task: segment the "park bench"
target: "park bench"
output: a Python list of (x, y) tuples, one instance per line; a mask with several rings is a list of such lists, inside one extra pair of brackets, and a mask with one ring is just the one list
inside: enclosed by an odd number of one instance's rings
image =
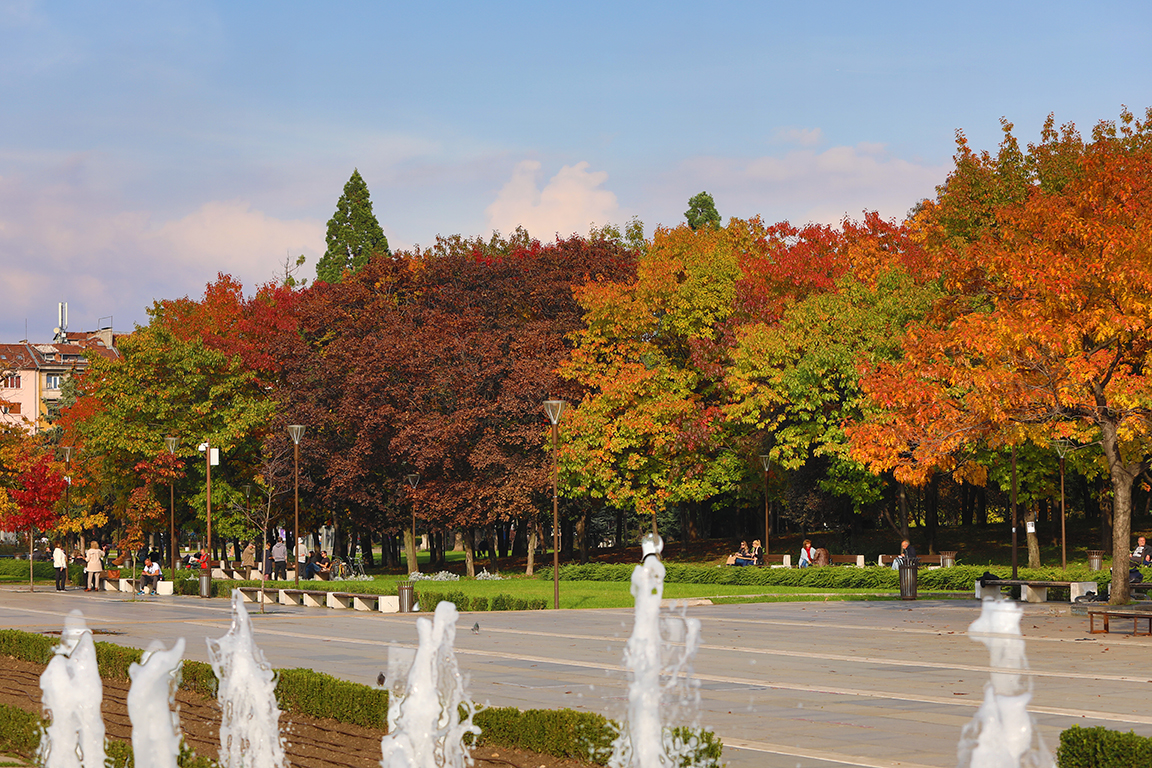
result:
[(776, 568), (788, 568), (792, 567), (792, 556), (789, 554), (767, 554), (762, 556), (762, 567), (765, 566)]
[[(1133, 620), (1132, 635), (1152, 635), (1152, 612), (1143, 611), (1110, 610), (1092, 610), (1088, 611), (1090, 622), (1090, 634), (1110, 633), (1110, 619), (1129, 619)], [(1097, 631), (1095, 623), (1098, 616), (1102, 621), (1102, 628)], [(1140, 632), (1140, 624), (1143, 620), (1147, 626), (1147, 631)]]
[(861, 554), (859, 555), (843, 555), (829, 554), (830, 565), (851, 565), (861, 567), (865, 567), (865, 556)]
[(308, 607), (328, 607), (328, 592), (321, 590), (279, 589), (279, 604), (284, 605), (298, 605)]
[(1097, 590), (1097, 583), (1092, 581), (1071, 582), (1067, 581), (1015, 580), (1010, 579), (982, 580), (977, 579), (975, 583), (974, 591), (976, 599), (981, 599), (987, 596), (999, 597), (1001, 587), (1007, 587), (1017, 586), (1021, 587), (1021, 596), (1024, 601), (1033, 603), (1046, 602), (1048, 589), (1053, 587), (1062, 588), (1068, 588), (1070, 593), (1070, 602), (1075, 602), (1076, 598)]
[(335, 609), (339, 608), (363, 611), (375, 611), (378, 595), (372, 594), (337, 592), (327, 592), (327, 607)]
[[(934, 555), (918, 555), (917, 560), (921, 568), (927, 567), (931, 569), (943, 566), (943, 561), (947, 558), (939, 553)], [(896, 556), (880, 554), (876, 563), (881, 566), (890, 568)], [(951, 562), (956, 561), (953, 555)]]

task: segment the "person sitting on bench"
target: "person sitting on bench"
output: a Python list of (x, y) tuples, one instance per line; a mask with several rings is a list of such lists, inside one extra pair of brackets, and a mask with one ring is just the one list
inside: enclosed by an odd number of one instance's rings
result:
[(144, 568), (141, 575), (140, 589), (139, 594), (144, 595), (148, 589), (155, 593), (158, 582), (162, 579), (162, 572), (158, 563), (153, 561), (151, 558), (146, 558)]
[(744, 566), (754, 565), (754, 560), (750, 552), (746, 541), (741, 541), (738, 551), (735, 554), (728, 556), (727, 565)]
[(798, 567), (801, 568), (805, 568), (810, 567), (815, 556), (815, 551), (812, 547), (811, 539), (804, 539), (799, 558)]
[(762, 546), (760, 540), (754, 540), (750, 552), (753, 560), (753, 564), (759, 566), (764, 564), (764, 551)]
[(1141, 536), (1137, 538), (1137, 546), (1130, 558), (1131, 564), (1137, 566), (1147, 566), (1152, 565), (1152, 548), (1147, 547), (1145, 537)]
[(918, 562), (915, 548), (907, 539), (901, 541), (901, 554), (893, 558), (892, 569), (898, 570), (902, 564), (910, 564)]

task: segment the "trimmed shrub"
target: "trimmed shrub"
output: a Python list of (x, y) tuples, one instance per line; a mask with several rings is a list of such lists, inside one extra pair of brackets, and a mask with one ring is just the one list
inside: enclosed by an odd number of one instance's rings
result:
[(566, 710), (520, 710), (510, 707), (484, 709), (475, 714), (474, 723), (482, 729), (479, 744), (493, 743), (525, 749), (563, 758), (573, 758), (602, 764), (610, 751), (616, 730), (611, 721), (599, 714)]
[(2, 629), (0, 633), (0, 655), (8, 656), (26, 661), (41, 664), (46, 664), (52, 656), (54, 648), (59, 642), (47, 636), (11, 629)]
[(1056, 762), (1060, 768), (1141, 768), (1152, 764), (1152, 738), (1141, 737), (1130, 731), (1126, 733), (1109, 730), (1103, 727), (1086, 728), (1078, 726), (1072, 726), (1061, 733)]
[(35, 754), (39, 744), (42, 724), (40, 715), (12, 706), (0, 704), (0, 753), (16, 754), (29, 759)]
[(489, 599), (484, 596), (477, 596), (472, 598), (468, 603), (468, 610), (475, 611), (489, 611)]
[(339, 679), (327, 674), (307, 669), (285, 669), (278, 672), (276, 695), (279, 706), (285, 711), (303, 713), (317, 717), (329, 718), (370, 728), (386, 728), (387, 720), (388, 695), (386, 691)]
[(491, 610), (496, 611), (506, 611), (515, 609), (515, 599), (510, 595), (501, 593), (492, 598)]
[(142, 650), (106, 642), (95, 642), (96, 657), (99, 671), (101, 678), (125, 680), (129, 679), (128, 670), (131, 663), (140, 663), (142, 658)]

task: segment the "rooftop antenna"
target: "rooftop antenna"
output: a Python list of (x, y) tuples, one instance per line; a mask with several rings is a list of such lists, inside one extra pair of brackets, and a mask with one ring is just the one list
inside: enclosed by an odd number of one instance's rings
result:
[(68, 323), (68, 306), (67, 302), (62, 302), (58, 304), (58, 326), (54, 329), (54, 342), (61, 343), (66, 340), (66, 335)]

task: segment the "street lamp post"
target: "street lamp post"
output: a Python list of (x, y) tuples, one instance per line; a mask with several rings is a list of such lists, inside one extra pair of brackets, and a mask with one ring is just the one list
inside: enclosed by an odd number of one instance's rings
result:
[(768, 454), (761, 454), (760, 459), (764, 470), (765, 522), (764, 547), (763, 548), (765, 557), (769, 552), (770, 528), (771, 522), (769, 492), (769, 473), (771, 465), (771, 456)]
[[(415, 573), (419, 571), (417, 560), (416, 533), (416, 522), (415, 499), (414, 494), (411, 501), (411, 527), (410, 531), (411, 543), (410, 548), (406, 553), (406, 559), (409, 559), (408, 566), (409, 574)], [(414, 493), (421, 477), (418, 473), (410, 473), (405, 476), (406, 481)]]
[(1061, 537), (1062, 559), (1062, 570), (1067, 570), (1066, 559), (1065, 496), (1065, 457), (1072, 445), (1071, 441), (1064, 439), (1056, 439), (1051, 442), (1059, 457), (1060, 467), (1061, 509)]
[(554, 591), (554, 609), (559, 609), (559, 580), (558, 576), (560, 539), (559, 534), (558, 507), (558, 459), (559, 421), (566, 405), (564, 400), (549, 400), (544, 402), (544, 409), (551, 424), (553, 448), (553, 539)]
[(1018, 579), (1018, 544), (1017, 527), (1018, 523), (1017, 502), (1017, 456), (1016, 447), (1014, 444), (1011, 449), (1012, 470), (1011, 474), (1011, 478), (1012, 534), (1012, 580)]
[(294, 444), (294, 545), (293, 549), (294, 565), (295, 587), (299, 589), (300, 565), (299, 552), (300, 548), (299, 525), (299, 445), (305, 430), (305, 425), (288, 425), (287, 430)]
[(65, 507), (65, 515), (70, 516), (71, 507), (70, 506), (70, 489), (72, 481), (70, 474), (70, 461), (74, 449), (70, 446), (62, 446), (61, 451), (62, 457), (65, 463), (65, 477), (66, 485), (65, 492), (66, 496)]
[[(176, 577), (176, 567), (178, 556), (178, 547), (175, 534), (174, 511), (174, 477), (170, 477), (170, 536), (169, 540), (171, 577), (174, 581)], [(179, 439), (168, 435), (164, 440), (166, 448), (171, 455), (175, 455), (179, 443)]]

